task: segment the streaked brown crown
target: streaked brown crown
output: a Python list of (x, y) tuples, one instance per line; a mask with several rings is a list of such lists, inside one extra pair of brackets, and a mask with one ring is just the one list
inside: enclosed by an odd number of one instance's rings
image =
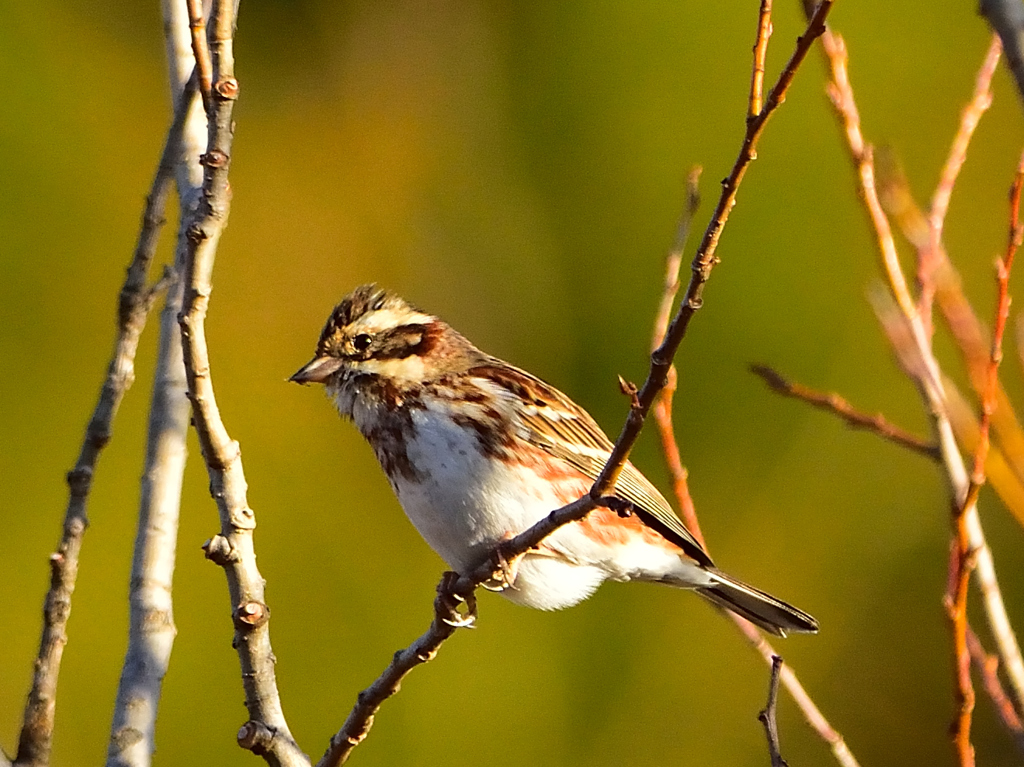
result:
[(426, 361), (423, 378), (428, 380), (447, 373), (463, 370), (489, 358), (460, 334), (440, 319), (422, 311), (395, 294), (368, 283), (357, 288), (336, 306), (322, 330), (317, 346), (316, 358), (330, 357), (344, 361), (348, 367), (387, 377), (392, 370), (400, 376), (405, 367), (398, 362), (416, 356)]

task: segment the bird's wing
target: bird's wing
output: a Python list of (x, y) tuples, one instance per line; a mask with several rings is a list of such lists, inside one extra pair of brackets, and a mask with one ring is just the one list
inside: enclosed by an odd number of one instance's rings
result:
[[(523, 428), (523, 437), (532, 444), (565, 461), (592, 480), (598, 477), (609, 457), (613, 444), (590, 415), (563, 393), (532, 375), (505, 363), (472, 368), (468, 373), (488, 379), (517, 400), (517, 415)], [(700, 564), (712, 567), (712, 561), (701, 545), (684, 525), (658, 490), (628, 461), (615, 485), (615, 493), (631, 504), (644, 522), (677, 545)]]

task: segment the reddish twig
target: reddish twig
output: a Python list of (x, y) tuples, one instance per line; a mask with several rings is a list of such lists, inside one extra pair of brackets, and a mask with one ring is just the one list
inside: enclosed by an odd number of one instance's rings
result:
[(986, 692), (993, 703), (1001, 720), (1012, 736), (1019, 750), (1024, 754), (1024, 728), (1019, 715), (1001, 683), (998, 674), (999, 660), (997, 656), (987, 653), (976, 635), (968, 624), (966, 637), (968, 650), (972, 660), (980, 675)]
[(964, 502), (957, 507), (954, 515), (955, 537), (955, 553), (950, 559), (950, 586), (946, 600), (953, 630), (957, 692), (957, 714), (950, 732), (962, 766), (967, 767), (974, 765), (974, 750), (969, 738), (975, 697), (970, 674), (970, 656), (967, 644), (967, 587), (974, 560), (965, 512), (975, 504), (985, 478), (984, 468), (989, 448), (989, 432), (996, 401), (999, 365), (1002, 358), (1002, 342), (1009, 313), (1008, 281), (1014, 258), (1024, 233), (1019, 218), (1021, 191), (1024, 180), (1024, 156), (1022, 156), (1010, 195), (1010, 226), (1005, 256), (997, 261), (997, 306), (986, 385), (982, 399), (979, 435), (969, 487)]
[(769, 40), (772, 33), (772, 0), (761, 0), (759, 11), (758, 26), (753, 52), (753, 62), (750, 93), (748, 104), (748, 120), (757, 119), (763, 108), (763, 92), (766, 69), (766, 59)]
[[(702, 546), (704, 541), (693, 501), (688, 488), (688, 473), (682, 462), (679, 448), (675, 436), (672, 415), (673, 400), (677, 385), (677, 372), (673, 364), (669, 370), (665, 386), (655, 403), (652, 412), (673, 487), (684, 523)], [(662, 344), (670, 321), (675, 300), (680, 287), (679, 274), (692, 220), (699, 206), (700, 201), (698, 183), (702, 169), (696, 166), (689, 174), (687, 184), (687, 203), (680, 221), (675, 242), (666, 259), (665, 283), (661, 302), (655, 319), (652, 343), (652, 351)]]
[[(717, 260), (717, 245), (746, 169), (754, 158), (756, 146), (768, 119), (781, 104), (798, 69), (813, 42), (824, 30), (824, 22), (832, 4), (831, 0), (823, 0), (803, 35), (798, 39), (796, 49), (756, 117), (747, 121), (747, 129), (739, 155), (730, 174), (723, 183), (720, 199), (692, 264), (692, 275), (684, 301), (669, 325), (664, 340), (652, 354), (647, 380), (635, 396), (625, 424), (601, 473), (586, 496), (551, 513), (545, 519), (501, 545), (474, 572), (441, 582), (448, 601), (456, 600), (473, 601), (475, 589), (483, 582), (502, 578), (507, 563), (536, 545), (561, 526), (581, 519), (596, 506), (614, 502), (609, 497), (653, 403), (666, 384), (673, 359), (694, 313), (700, 308), (703, 289)], [(425, 661), (414, 652), (408, 650), (397, 653), (388, 669), (363, 693), (342, 729), (335, 736), (317, 767), (331, 767), (343, 763), (366, 734), (379, 707), (396, 689), (390, 680), (406, 675), (409, 669)], [(436, 649), (448, 637), (437, 634), (432, 628), (416, 642)]]
[(213, 73), (202, 0), (187, 0), (187, 8), (192, 41), (193, 53), (195, 57), (199, 91), (201, 95), (205, 112), (209, 115), (214, 106), (212, 96)]
[(800, 384), (792, 382), (768, 366), (754, 365), (750, 370), (763, 379), (772, 390), (784, 396), (798, 399), (839, 417), (851, 427), (870, 431), (896, 444), (933, 459), (939, 459), (940, 455), (938, 447), (890, 423), (880, 413), (872, 416), (857, 410), (842, 397), (835, 393), (822, 393)]

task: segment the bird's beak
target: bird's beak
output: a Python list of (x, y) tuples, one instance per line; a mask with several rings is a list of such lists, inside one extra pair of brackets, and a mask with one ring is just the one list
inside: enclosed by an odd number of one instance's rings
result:
[(299, 384), (314, 383), (325, 383), (329, 377), (339, 369), (343, 363), (339, 358), (328, 356), (319, 356), (314, 358), (295, 373), (288, 380)]

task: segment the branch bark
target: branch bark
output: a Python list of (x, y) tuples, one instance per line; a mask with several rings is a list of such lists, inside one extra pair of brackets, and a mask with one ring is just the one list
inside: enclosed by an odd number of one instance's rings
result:
[[(161, 317), (158, 355), (150, 409), (138, 523), (129, 590), (129, 627), (128, 644), (115, 702), (106, 764), (110, 767), (148, 767), (155, 749), (155, 727), (163, 680), (167, 671), (176, 631), (173, 618), (172, 589), (182, 482), (185, 466), (189, 408), (177, 317), (182, 306), (184, 261), (188, 245), (180, 225), (175, 256), (175, 282), (168, 291)], [(184, 125), (173, 162), (177, 184), (181, 222), (186, 221), (198, 202), (202, 178), (199, 157), (206, 141), (205, 115), (197, 106), (195, 69), (187, 13), (180, 3), (164, 0), (163, 7), (171, 97), (177, 114), (183, 112)]]
[(783, 665), (783, 659), (777, 655), (773, 655), (771, 662), (771, 675), (768, 696), (766, 706), (759, 714), (758, 718), (764, 726), (769, 752), (771, 767), (788, 767), (788, 763), (781, 756), (776, 716), (778, 692), (781, 669)]
[[(285, 719), (277, 686), (268, 623), (271, 611), (265, 600), (264, 581), (256, 565), (253, 535), (256, 519), (246, 499), (246, 484), (239, 445), (230, 438), (217, 408), (204, 329), (217, 244), (228, 217), (230, 200), (228, 180), (233, 132), (232, 113), (238, 92), (233, 55), (234, 9), (231, 0), (219, 0), (212, 5), (209, 50), (197, 43), (194, 47), (198, 70), (211, 72), (210, 102), (207, 109), (208, 149), (201, 159), (204, 169), (203, 190), (200, 203), (186, 224), (187, 248), (183, 310), (179, 318), (188, 388), (194, 423), (220, 517), (220, 532), (204, 545), (207, 557), (224, 568), (229, 588), (235, 632), (233, 643), (240, 660), (246, 705), (250, 719), (238, 732), (239, 744), (262, 756), (272, 767), (308, 766), (309, 760), (294, 741)], [(192, 28), (198, 24), (192, 4)]]

